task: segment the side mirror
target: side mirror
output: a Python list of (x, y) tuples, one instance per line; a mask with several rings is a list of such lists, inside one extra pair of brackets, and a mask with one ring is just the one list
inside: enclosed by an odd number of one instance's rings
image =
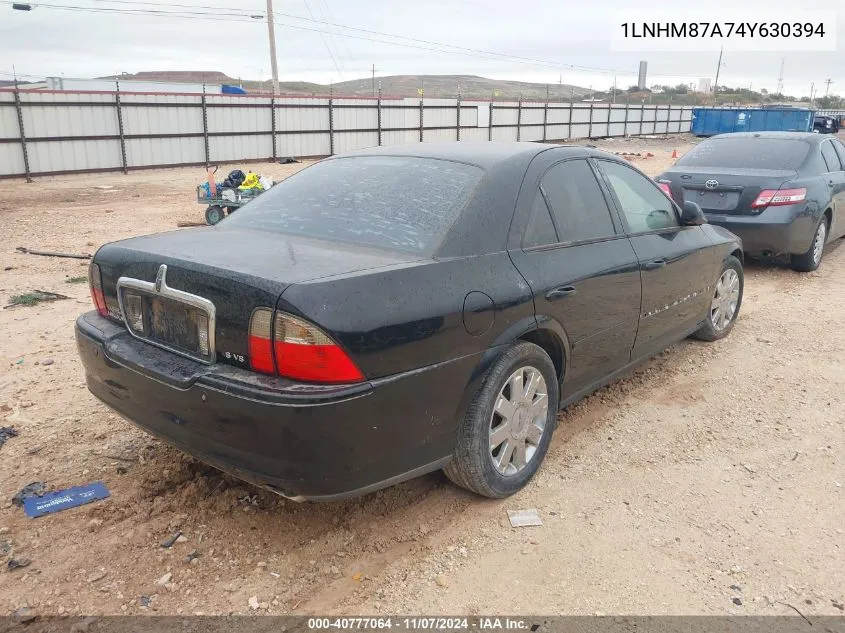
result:
[(693, 226), (701, 225), (707, 223), (707, 220), (701, 208), (697, 203), (690, 201), (685, 201), (682, 208), (681, 216), (681, 220), (684, 225)]

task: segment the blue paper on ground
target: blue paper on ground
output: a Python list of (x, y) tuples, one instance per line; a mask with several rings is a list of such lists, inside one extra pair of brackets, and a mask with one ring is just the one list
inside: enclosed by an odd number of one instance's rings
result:
[(95, 482), (91, 484), (47, 493), (42, 496), (32, 496), (24, 499), (24, 509), (27, 516), (34, 518), (48, 514), (83, 505), (102, 499), (108, 498), (110, 494), (103, 482)]

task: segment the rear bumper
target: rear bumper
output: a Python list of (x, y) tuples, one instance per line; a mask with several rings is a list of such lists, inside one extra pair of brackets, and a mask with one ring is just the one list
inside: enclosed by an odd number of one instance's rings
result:
[(758, 215), (732, 215), (705, 213), (709, 223), (724, 227), (741, 238), (744, 251), (750, 255), (770, 255), (799, 254), (808, 251), (814, 234), (816, 218), (797, 205), (768, 208)]
[(151, 434), (209, 464), (242, 479), (297, 500), (332, 500), (363, 494), (445, 466), (453, 450), (458, 409), (462, 406), (463, 393), (477, 359), (469, 357), (384, 379), (353, 385), (329, 386), (310, 385), (257, 374), (225, 365), (206, 365), (177, 356), (131, 337), (126, 329), (92, 312), (79, 317), (76, 324), (76, 339), (89, 390), (109, 407)]

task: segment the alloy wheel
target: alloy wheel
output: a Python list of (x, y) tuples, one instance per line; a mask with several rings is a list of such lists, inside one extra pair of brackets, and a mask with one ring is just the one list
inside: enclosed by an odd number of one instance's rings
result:
[(826, 225), (824, 221), (822, 221), (819, 226), (813, 244), (813, 261), (816, 265), (820, 262), (824, 248), (826, 236)]
[(711, 303), (710, 317), (712, 326), (717, 332), (721, 332), (730, 324), (736, 313), (740, 292), (739, 276), (733, 268), (726, 268), (717, 282), (714, 297)]
[(524, 366), (513, 372), (501, 389), (497, 397), (490, 423), (489, 442), (490, 455), (494, 466), (499, 473), (508, 476), (519, 473), (534, 458), (545, 431), (549, 405), (546, 381), (539, 370), (530, 366)]

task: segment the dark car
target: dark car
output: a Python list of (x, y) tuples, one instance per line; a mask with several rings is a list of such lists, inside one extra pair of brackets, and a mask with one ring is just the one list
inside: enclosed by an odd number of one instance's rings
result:
[(722, 226), (741, 237), (746, 254), (768, 256), (790, 255), (792, 267), (799, 272), (818, 269), (826, 242), (845, 235), (845, 148), (839, 140), (810, 133), (775, 132), (719, 134), (702, 142), (678, 160), (672, 168), (657, 177), (658, 182), (677, 202), (694, 201), (700, 205), (710, 223)]
[(834, 134), (838, 133), (840, 128), (839, 121), (835, 116), (818, 115), (814, 117), (813, 128), (813, 133)]
[(678, 209), (649, 178), (616, 157), (592, 149), (523, 143), (451, 143), (375, 148), (324, 160), (288, 178), (216, 226), (138, 237), (102, 246), (90, 265), (92, 293), (97, 310), (80, 316), (75, 331), (90, 390), (105, 403), (147, 431), (214, 466), (290, 498), (326, 500), (361, 494), (442, 468), (455, 483), (486, 496), (503, 497), (521, 489), (534, 474), (547, 451), (559, 408), (579, 399), (638, 363), (690, 334), (712, 341), (729, 333), (740, 309), (743, 286), (741, 243), (732, 233), (707, 224), (694, 203)]

